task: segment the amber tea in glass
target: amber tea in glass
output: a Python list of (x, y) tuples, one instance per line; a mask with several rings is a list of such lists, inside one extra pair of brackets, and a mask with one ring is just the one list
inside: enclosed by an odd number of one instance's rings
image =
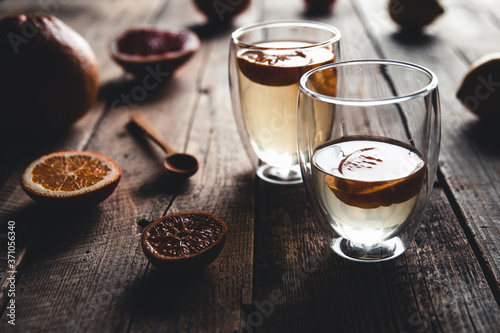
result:
[(309, 71), (300, 80), (297, 129), (300, 165), (306, 186), (317, 212), (317, 222), (326, 234), (334, 251), (345, 258), (365, 262), (386, 260), (396, 257), (404, 252), (418, 227), (421, 215), (427, 202), (433, 183), (437, 166), (440, 140), (440, 109), (437, 79), (432, 72), (420, 66), (402, 62), (382, 60), (362, 60), (346, 62), (339, 62)]
[(287, 184), (301, 182), (300, 171), (298, 167), (296, 125), (296, 105), (299, 88), (299, 79), (307, 71), (325, 64), (337, 61), (339, 56), (340, 33), (336, 28), (320, 23), (300, 21), (282, 21), (262, 23), (241, 28), (233, 32), (230, 55), (230, 78), (233, 107), (241, 135), (247, 145), (247, 151), (253, 151), (264, 164), (256, 172), (261, 178), (272, 183)]

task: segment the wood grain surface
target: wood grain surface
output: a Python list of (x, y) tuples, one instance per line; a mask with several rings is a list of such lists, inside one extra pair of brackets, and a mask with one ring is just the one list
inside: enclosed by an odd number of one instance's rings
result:
[[(213, 27), (195, 8), (192, 0), (140, 1), (127, 0), (52, 1), (0, 0), (0, 16), (18, 12), (48, 12), (59, 17), (88, 40), (100, 63), (100, 97), (90, 112), (68, 131), (34, 139), (6, 138), (0, 142), (0, 279), (0, 332), (409, 332), (499, 332), (500, 322), (500, 158), (498, 125), (482, 123), (456, 100), (455, 93), (469, 65), (481, 56), (496, 51), (500, 30), (500, 10), (495, 0), (441, 0), (446, 12), (418, 38), (407, 38), (389, 18), (386, 0), (337, 0), (334, 11), (320, 15), (306, 14), (303, 0), (254, 0), (249, 10), (227, 26)], [(421, 226), (406, 253), (393, 261), (365, 265), (347, 261), (331, 253), (317, 225), (303, 185), (282, 187), (264, 183), (254, 176), (255, 159), (247, 156), (239, 138), (231, 110), (227, 72), (230, 33), (237, 27), (252, 22), (281, 19), (306, 19), (330, 23), (342, 31), (344, 59), (385, 58), (409, 61), (428, 67), (439, 77), (443, 119), (439, 176)], [(114, 194), (96, 208), (81, 212), (61, 212), (36, 205), (22, 190), (18, 182), (23, 169), (32, 159), (55, 150), (92, 150), (109, 156), (122, 168), (123, 178)], [(200, 274), (162, 274), (149, 264), (138, 241), (144, 227), (164, 214), (199, 209), (219, 216), (228, 225), (228, 240), (220, 257)], [(124, 101), (137, 85), (109, 57), (107, 47), (110, 39), (126, 27), (139, 24), (185, 26), (199, 34), (203, 46), (189, 62), (139, 100)], [(128, 125), (131, 114), (142, 113), (174, 148), (198, 156), (201, 170), (189, 180), (181, 181), (166, 174), (161, 165), (162, 151)], [(16, 326), (8, 325), (8, 279), (6, 227), (11, 220), (16, 222)]]

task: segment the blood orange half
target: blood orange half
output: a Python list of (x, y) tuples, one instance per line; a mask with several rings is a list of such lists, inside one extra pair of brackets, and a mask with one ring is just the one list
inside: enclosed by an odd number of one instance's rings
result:
[(126, 30), (111, 41), (109, 48), (112, 59), (129, 72), (139, 78), (143, 78), (147, 75), (167, 73), (171, 73), (188, 61), (192, 56), (200, 47), (201, 43), (198, 37), (195, 33), (188, 29), (177, 27), (153, 28), (155, 27), (134, 27)]
[(149, 225), (143, 232), (141, 242), (144, 253), (153, 265), (157, 268), (163, 270), (197, 270), (202, 268), (213, 262), (221, 252), (224, 246), (226, 238), (227, 228), (223, 221), (211, 214), (204, 212), (194, 211), (173, 214), (164, 216)]

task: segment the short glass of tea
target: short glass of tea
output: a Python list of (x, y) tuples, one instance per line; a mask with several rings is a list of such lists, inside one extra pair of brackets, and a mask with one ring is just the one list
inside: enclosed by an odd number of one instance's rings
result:
[(320, 67), (308, 72), (301, 78), (298, 105), (298, 145), (300, 165), (307, 191), (314, 204), (317, 215), (316, 219), (327, 236), (334, 251), (342, 257), (356, 261), (369, 262), (388, 260), (403, 253), (417, 230), (435, 178), (440, 146), (440, 107), (437, 78), (431, 71), (415, 64), (385, 60), (361, 60), (336, 63)]
[(229, 69), (230, 89), (234, 112), (240, 135), (244, 143), (247, 152), (252, 158), (256, 154), (262, 163), (257, 170), (257, 175), (268, 182), (280, 184), (294, 184), (302, 182), (297, 156), (296, 107), (300, 78), (305, 72), (325, 64), (332, 63), (339, 60), (341, 35), (338, 29), (323, 23), (303, 21), (273, 21), (246, 26), (234, 31), (232, 36), (229, 59)]

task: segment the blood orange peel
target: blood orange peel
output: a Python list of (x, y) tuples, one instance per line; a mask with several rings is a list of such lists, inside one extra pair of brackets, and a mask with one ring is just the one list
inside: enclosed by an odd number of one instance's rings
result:
[(149, 71), (158, 71), (171, 73), (190, 59), (193, 54), (200, 48), (201, 43), (197, 35), (190, 30), (178, 27), (159, 28), (149, 27), (133, 27), (126, 30), (113, 39), (109, 45), (109, 49), (112, 59), (127, 71), (137, 76), (145, 75), (149, 66)]
[(227, 228), (224, 222), (217, 217), (209, 213), (198, 211), (187, 211), (164, 216), (152, 223), (144, 229), (141, 240), (141, 245), (146, 256), (149, 260), (157, 269), (170, 271), (191, 270), (199, 270), (213, 262), (220, 254), (224, 246), (227, 232)]
[(21, 185), (25, 192), (34, 200), (42, 204), (64, 208), (87, 208), (97, 205), (113, 193), (121, 178), (121, 170), (117, 164), (108, 157), (94, 152), (82, 151), (63, 151), (42, 156), (31, 163), (25, 170), (21, 179)]

